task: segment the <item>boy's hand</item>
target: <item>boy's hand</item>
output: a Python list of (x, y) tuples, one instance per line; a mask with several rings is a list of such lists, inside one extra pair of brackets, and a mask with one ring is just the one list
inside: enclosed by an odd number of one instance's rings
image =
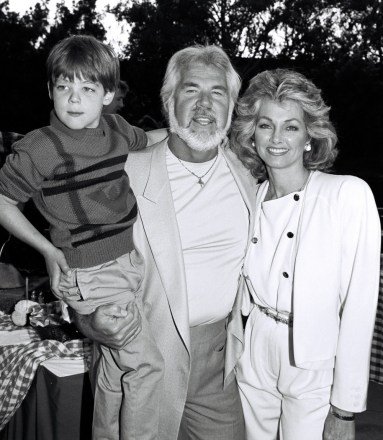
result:
[(44, 255), (47, 270), (50, 280), (50, 287), (54, 294), (60, 297), (60, 292), (58, 286), (59, 286), (60, 278), (62, 272), (66, 274), (71, 270), (62, 251), (52, 246)]

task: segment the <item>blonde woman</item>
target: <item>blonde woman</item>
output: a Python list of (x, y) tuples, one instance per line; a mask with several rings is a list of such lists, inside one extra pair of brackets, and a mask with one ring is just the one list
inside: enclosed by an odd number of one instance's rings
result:
[(262, 72), (253, 78), (238, 105), (238, 116), (233, 125), (232, 147), (254, 177), (265, 181), (258, 185), (253, 240), (246, 257), (243, 271), (248, 291), (244, 295), (243, 313), (249, 314), (246, 326), (244, 352), (236, 370), (244, 413), (248, 440), (269, 440), (279, 438), (285, 440), (355, 439), (354, 413), (365, 411), (369, 372), (369, 360), (378, 293), (380, 240), (380, 222), (372, 193), (367, 184), (357, 177), (328, 174), (337, 154), (335, 129), (329, 120), (329, 109), (324, 103), (319, 89), (303, 75), (290, 70), (278, 69)]

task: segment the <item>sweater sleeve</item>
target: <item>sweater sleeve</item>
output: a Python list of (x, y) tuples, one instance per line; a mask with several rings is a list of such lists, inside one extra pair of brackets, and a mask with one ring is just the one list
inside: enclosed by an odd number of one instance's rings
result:
[(38, 167), (38, 149), (31, 148), (34, 141), (34, 135), (27, 135), (13, 145), (13, 152), (7, 156), (6, 161), (0, 171), (0, 194), (4, 195), (17, 202), (25, 202), (41, 189), (41, 184), (45, 178), (40, 167)]
[(357, 178), (353, 178), (344, 182), (339, 192), (339, 214), (342, 238), (341, 243), (342, 249), (341, 260), (341, 308), (340, 327), (335, 364), (334, 379), (331, 399), (331, 403), (340, 409), (355, 412), (365, 411), (366, 406), (369, 372), (370, 352), (376, 313), (379, 285), (381, 227), (376, 205), (371, 190), (365, 182)]
[(147, 141), (147, 136), (144, 130), (138, 127), (132, 125), (128, 123), (125, 119), (118, 115), (108, 115), (115, 117), (117, 123), (119, 127), (119, 131), (124, 135), (125, 139), (127, 139), (129, 146), (129, 151), (135, 151), (145, 149), (147, 145), (148, 139)]

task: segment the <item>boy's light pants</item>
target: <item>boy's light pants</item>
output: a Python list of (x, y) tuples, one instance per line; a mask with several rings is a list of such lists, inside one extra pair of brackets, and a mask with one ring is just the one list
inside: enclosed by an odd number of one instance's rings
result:
[(160, 397), (163, 375), (163, 360), (155, 342), (144, 312), (140, 287), (144, 271), (142, 258), (135, 250), (115, 260), (92, 268), (73, 270), (70, 277), (63, 278), (60, 287), (62, 299), (80, 314), (91, 314), (99, 305), (112, 304), (124, 307), (131, 301), (135, 301), (140, 312), (142, 329), (138, 335), (121, 350), (116, 350), (100, 345), (101, 358), (99, 360), (95, 385), (95, 399), (93, 419), (93, 440), (156, 440), (158, 432)]
[(247, 440), (276, 440), (279, 431), (280, 440), (322, 440), (324, 425), (329, 409), (330, 392), (333, 379), (333, 370), (304, 370), (293, 366), (292, 346), (291, 338), (292, 328), (285, 324), (276, 322), (255, 307), (247, 320), (245, 335), (245, 349), (237, 367), (237, 379), (240, 391), (246, 426)]

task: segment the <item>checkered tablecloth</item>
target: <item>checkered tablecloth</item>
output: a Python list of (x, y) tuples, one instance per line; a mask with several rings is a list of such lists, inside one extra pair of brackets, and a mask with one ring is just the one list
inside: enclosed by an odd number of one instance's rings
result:
[[(2, 430), (14, 414), (21, 404), (31, 385), (38, 367), (43, 361), (54, 357), (59, 358), (74, 359), (80, 357), (85, 357), (88, 361), (90, 357), (90, 348), (89, 343), (85, 340), (74, 340), (63, 343), (53, 340), (41, 340), (30, 328), (30, 342), (25, 345), (14, 345), (0, 346), (0, 430)], [(0, 318), (0, 331), (13, 331), (20, 328), (13, 325), (9, 315), (2, 315)]]
[(381, 266), (380, 279), (379, 296), (377, 312), (375, 325), (373, 338), (371, 351), (370, 372), (370, 380), (371, 380), (380, 384), (383, 384), (383, 253), (381, 256)]

